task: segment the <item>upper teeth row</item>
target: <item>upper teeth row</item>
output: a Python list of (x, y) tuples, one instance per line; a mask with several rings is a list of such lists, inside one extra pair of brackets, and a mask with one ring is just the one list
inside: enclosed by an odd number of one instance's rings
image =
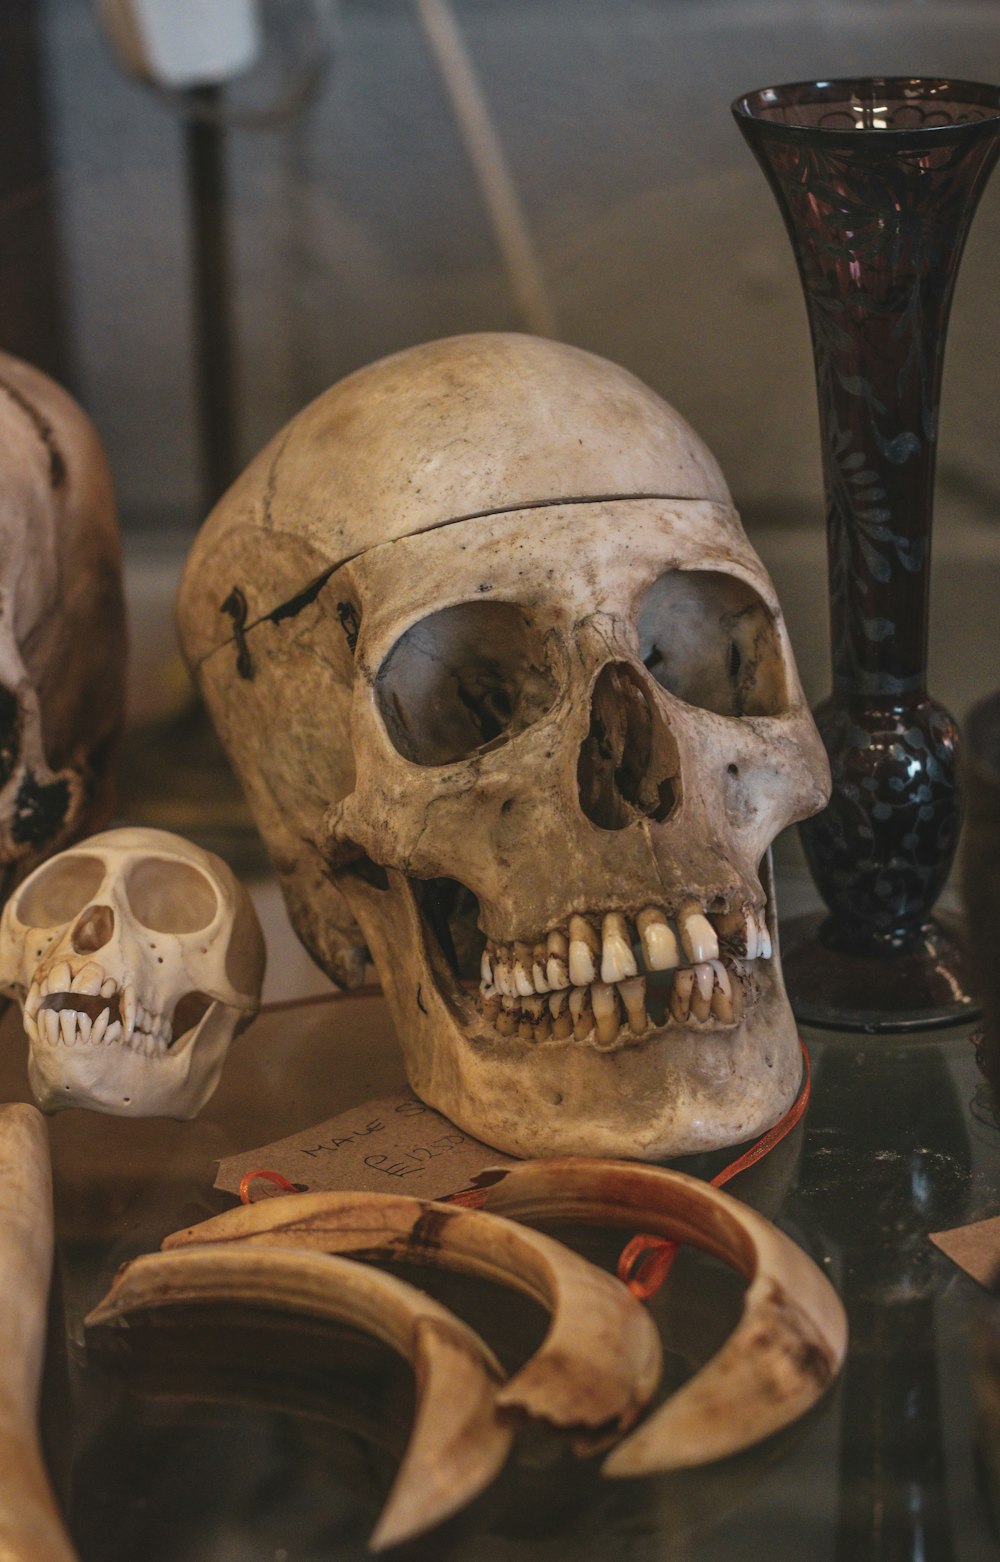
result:
[[(164, 1052), (172, 1041), (172, 1024), (167, 1016), (147, 1007), (138, 999), (134, 985), (127, 982), (120, 990), (113, 977), (106, 977), (97, 962), (88, 962), (74, 974), (66, 961), (54, 965), (40, 980), (32, 982), (24, 1003), (24, 1022), (30, 1037), (37, 1041), (42, 1035), (52, 1044), (74, 1045), (78, 1042), (92, 1045), (118, 1043), (151, 1056)], [(88, 1013), (71, 1008), (41, 1009), (42, 1000), (51, 994), (77, 993), (91, 997), (118, 998), (119, 1019), (111, 1020), (111, 1005), (101, 1009), (96, 1020)]]
[(481, 974), (484, 985), (496, 987), (501, 995), (526, 997), (599, 982), (610, 985), (640, 974), (635, 949), (640, 947), (645, 970), (658, 971), (719, 960), (721, 942), (745, 959), (770, 958), (773, 950), (763, 914), (746, 907), (710, 918), (694, 903), (682, 907), (672, 920), (660, 908), (648, 907), (635, 917), (636, 939), (624, 914), (610, 911), (603, 918), (599, 934), (592, 920), (579, 914), (569, 918), (568, 932), (556, 928), (539, 944), (515, 943), (512, 948), (488, 942), (482, 957)]

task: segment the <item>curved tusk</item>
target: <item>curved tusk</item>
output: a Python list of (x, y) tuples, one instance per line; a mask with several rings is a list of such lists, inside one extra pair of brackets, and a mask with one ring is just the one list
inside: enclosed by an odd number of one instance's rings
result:
[(86, 1318), (87, 1328), (108, 1324), (127, 1326), (137, 1314), (155, 1308), (196, 1303), (239, 1303), (352, 1325), (382, 1340), (410, 1362), (415, 1372), (417, 1401), (410, 1441), (369, 1545), (377, 1551), (410, 1540), (454, 1514), (490, 1484), (504, 1466), (514, 1433), (502, 1420), (496, 1407), (496, 1391), (504, 1376), (494, 1356), (475, 1333), (434, 1300), (402, 1280), (369, 1267), (321, 1254), (283, 1249), (262, 1252), (245, 1246), (221, 1249), (214, 1245), (177, 1252), (146, 1254), (123, 1266), (107, 1295)]
[(552, 1239), (513, 1222), (463, 1207), (389, 1194), (320, 1192), (267, 1199), (234, 1209), (167, 1238), (163, 1247), (175, 1250), (189, 1243), (241, 1242), (311, 1248), (379, 1259), (408, 1260), (456, 1270), (513, 1287), (545, 1306), (553, 1317), (541, 1347), (498, 1393), (498, 1403), (577, 1434), (577, 1451), (592, 1451), (632, 1425), (657, 1388), (663, 1358), (657, 1330), (645, 1309), (618, 1280)]
[(572, 1221), (623, 1227), (694, 1245), (727, 1262), (748, 1280), (740, 1322), (723, 1347), (674, 1395), (608, 1455), (602, 1470), (608, 1476), (632, 1476), (687, 1467), (719, 1459), (748, 1447), (792, 1423), (818, 1401), (843, 1364), (847, 1343), (847, 1320), (839, 1296), (812, 1260), (771, 1222), (720, 1190), (682, 1173), (634, 1163), (572, 1158), (514, 1166), (487, 1194), (487, 1208), (521, 1221)]
[(46, 1126), (39, 1111), (27, 1104), (0, 1105), (0, 1387), (0, 1556), (7, 1562), (75, 1562), (76, 1556), (54, 1499), (37, 1440), (37, 1409), (43, 1359), (53, 1242), (51, 1178)]

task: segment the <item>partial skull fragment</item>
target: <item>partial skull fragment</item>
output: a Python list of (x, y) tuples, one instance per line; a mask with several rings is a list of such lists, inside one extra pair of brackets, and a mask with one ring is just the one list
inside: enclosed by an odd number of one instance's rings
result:
[(594, 1154), (656, 1159), (740, 1142), (773, 1125), (796, 1097), (802, 1062), (781, 978), (774, 902), (763, 866), (776, 833), (822, 806), (830, 790), (826, 756), (805, 703), (773, 584), (748, 541), (713, 456), (676, 412), (621, 368), (567, 346), (522, 336), (481, 334), (415, 347), (352, 375), (307, 407), (261, 453), (207, 519), (187, 564), (177, 607), (184, 650), (272, 855), (300, 938), (336, 981), (359, 981), (366, 944), (378, 966), (415, 1091), (470, 1132), (513, 1155)]
[(0, 442), (5, 456), (0, 471), (0, 901), (40, 860), (81, 835), (106, 823), (111, 811), (111, 763), (123, 712), (125, 641), (121, 554), (111, 479), (97, 435), (75, 402), (43, 373), (0, 352)]
[(257, 1013), (265, 961), (263, 938), (250, 897), (221, 859), (170, 833), (147, 828), (125, 828), (98, 835), (42, 864), (13, 894), (0, 917), (0, 989), (18, 998), (29, 1043), (29, 1078), (36, 1101), (47, 1112), (80, 1105), (117, 1116), (194, 1118), (214, 1091), (231, 1041)]

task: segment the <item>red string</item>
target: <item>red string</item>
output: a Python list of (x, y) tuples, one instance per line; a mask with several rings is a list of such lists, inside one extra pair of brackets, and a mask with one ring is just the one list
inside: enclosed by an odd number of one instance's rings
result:
[[(676, 1257), (679, 1243), (650, 1234), (640, 1234), (633, 1237), (621, 1252), (617, 1268), (617, 1275), (641, 1301), (654, 1296), (666, 1279)], [(804, 1063), (803, 1084), (795, 1102), (785, 1115), (748, 1150), (710, 1179), (710, 1186), (721, 1187), (733, 1177), (759, 1161), (779, 1144), (801, 1119), (807, 1108), (811, 1093), (811, 1074), (809, 1057), (805, 1044), (799, 1039)]]
[(252, 1183), (257, 1179), (264, 1179), (274, 1184), (284, 1193), (298, 1193), (299, 1189), (279, 1172), (268, 1169), (257, 1169), (246, 1173), (241, 1179), (239, 1187), (239, 1196), (242, 1203), (246, 1206), (252, 1202), (250, 1191)]

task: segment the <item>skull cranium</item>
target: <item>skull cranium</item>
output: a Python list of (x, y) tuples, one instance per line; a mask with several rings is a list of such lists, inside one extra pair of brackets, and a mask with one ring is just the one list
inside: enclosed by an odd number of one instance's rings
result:
[[(774, 911), (758, 873), (776, 832), (824, 803), (827, 762), (803, 698), (773, 586), (747, 540), (714, 459), (680, 417), (624, 371), (573, 349), (528, 338), (486, 335), (426, 345), (360, 371), (304, 411), (256, 460), (207, 521), (187, 566), (179, 607), (183, 643), (281, 876), (300, 937), (333, 975), (350, 979), (361, 932), (378, 965), (415, 1090), (477, 1136), (513, 1154), (602, 1153), (654, 1158), (733, 1143), (773, 1123), (794, 1097), (801, 1069), (797, 1038), (781, 980)], [(460, 981), (476, 969), (478, 998)]]
[(29, 1077), (35, 1098), (45, 1111), (83, 1105), (117, 1116), (194, 1117), (215, 1089), (231, 1039), (257, 1012), (264, 965), (263, 939), (249, 896), (221, 859), (170, 833), (147, 828), (127, 828), (98, 835), (42, 864), (14, 891), (0, 919), (0, 987), (20, 999), (29, 1045)]
[(110, 767), (123, 704), (125, 646), (120, 547), (111, 482), (104, 456), (92, 427), (71, 398), (42, 373), (5, 354), (0, 354), (0, 436), (5, 454), (0, 480), (0, 897), (40, 859), (81, 834), (104, 823), (110, 811)]

